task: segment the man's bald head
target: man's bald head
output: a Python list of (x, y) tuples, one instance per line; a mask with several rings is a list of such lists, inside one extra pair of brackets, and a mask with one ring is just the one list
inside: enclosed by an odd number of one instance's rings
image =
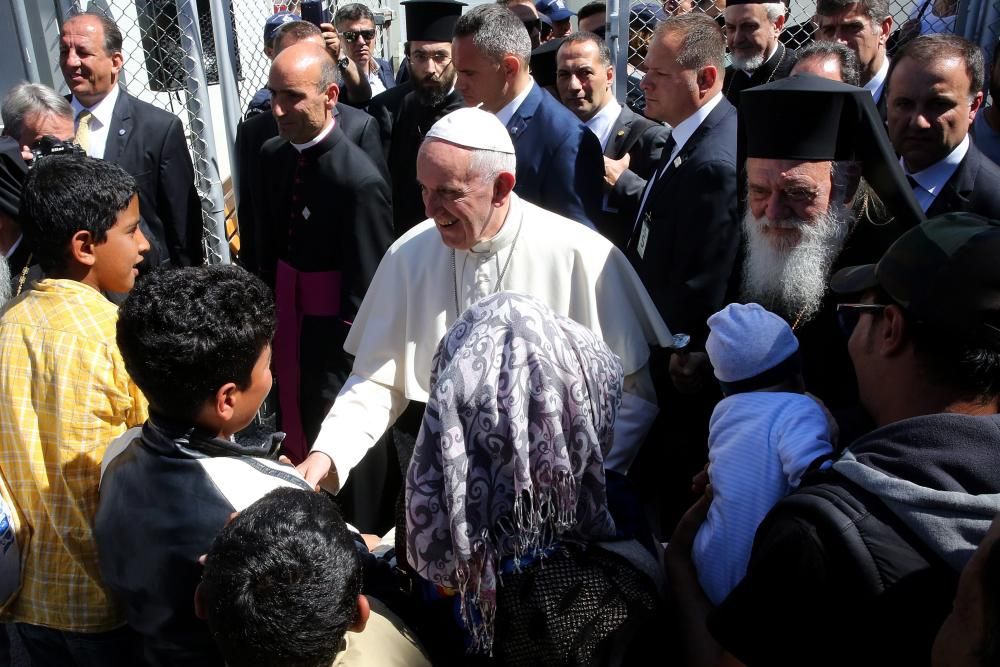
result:
[(272, 112), (278, 124), (279, 134), (293, 143), (306, 143), (316, 137), (331, 121), (332, 111), (339, 95), (336, 64), (325, 48), (306, 40), (286, 47), (275, 58), (271, 67), (268, 83), (272, 96)]

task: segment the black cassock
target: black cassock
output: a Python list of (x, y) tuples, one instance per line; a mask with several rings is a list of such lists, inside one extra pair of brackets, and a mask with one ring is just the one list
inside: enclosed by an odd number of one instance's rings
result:
[(388, 165), (392, 182), (393, 210), (395, 235), (399, 236), (426, 218), (424, 207), (416, 177), (416, 166), (417, 154), (427, 132), (437, 120), (464, 105), (461, 95), (454, 90), (439, 104), (431, 106), (422, 103), (410, 84), (390, 89), (374, 98), (367, 111), (379, 122), (385, 158)]
[(735, 106), (739, 107), (739, 95), (743, 90), (761, 85), (787, 77), (793, 67), (796, 58), (794, 50), (788, 48), (779, 42), (775, 53), (764, 63), (749, 76), (742, 70), (731, 65), (726, 68), (723, 90), (728, 101)]
[[(274, 361), (279, 391), (283, 430), (290, 434), (285, 447), (293, 460), (300, 459), (319, 433), (320, 424), (352, 370), (353, 358), (342, 349), (346, 335), (380, 261), (393, 239), (390, 188), (376, 164), (336, 126), (320, 143), (299, 153), (288, 141), (277, 137), (264, 143), (254, 172), (255, 206), (254, 217), (255, 248), (260, 274), (275, 288), (279, 325), (274, 347)], [(294, 419), (300, 415), (302, 424), (297, 437)], [(374, 499), (379, 489), (367, 489)], [(364, 502), (358, 511), (365, 511), (370, 503)]]

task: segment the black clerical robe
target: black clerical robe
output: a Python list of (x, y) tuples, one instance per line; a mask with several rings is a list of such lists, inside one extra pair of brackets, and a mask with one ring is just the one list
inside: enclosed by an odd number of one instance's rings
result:
[(464, 105), (461, 95), (454, 90), (438, 105), (427, 105), (422, 102), (409, 84), (388, 90), (373, 99), (368, 110), (380, 124), (385, 158), (389, 168), (392, 184), (393, 212), (395, 235), (399, 236), (426, 218), (424, 206), (416, 178), (416, 164), (417, 154), (427, 132), (434, 123), (445, 115)]
[[(279, 324), (274, 349), (283, 429), (290, 435), (285, 449), (294, 460), (305, 455), (305, 447), (315, 439), (323, 418), (349, 375), (354, 360), (342, 349), (346, 334), (381, 259), (392, 240), (391, 198), (388, 184), (375, 163), (336, 126), (321, 142), (300, 152), (286, 140), (277, 137), (264, 143), (256, 167), (254, 185), (258, 203), (253, 213), (260, 273), (276, 290)], [(301, 425), (290, 422), (300, 414)], [(288, 356), (296, 357), (289, 366)]]
[(788, 76), (795, 62), (795, 51), (787, 47), (779, 42), (776, 50), (769, 59), (750, 75), (743, 70), (730, 65), (725, 71), (723, 90), (728, 101), (738, 108), (740, 94), (743, 90), (765, 84)]

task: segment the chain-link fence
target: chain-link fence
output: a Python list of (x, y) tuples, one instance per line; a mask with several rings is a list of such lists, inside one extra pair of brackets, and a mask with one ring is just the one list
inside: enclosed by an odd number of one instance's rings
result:
[(70, 0), (70, 13), (83, 10), (100, 11), (116, 22), (122, 34), (124, 63), (121, 80), (131, 95), (177, 115), (184, 126), (195, 172), (196, 187), (202, 204), (205, 256), (209, 263), (229, 262), (224, 220), (224, 203), (215, 148), (208, 85), (218, 80), (218, 69), (212, 33), (211, 14), (207, 0)]
[[(724, 25), (724, 0), (667, 0), (663, 2), (644, 0), (609, 0), (607, 35), (617, 44), (614, 49), (616, 70), (627, 74), (616, 83), (616, 97), (641, 113), (644, 108), (644, 98), (639, 86), (642, 76), (641, 65), (655, 27), (668, 16), (691, 11), (704, 12)], [(985, 6), (982, 0), (891, 0), (889, 6), (894, 20), (889, 45), (890, 56), (897, 45), (916, 35), (944, 32), (956, 32), (983, 45), (989, 59), (1000, 32), (1000, 18), (996, 17), (996, 7)], [(818, 26), (815, 17), (816, 0), (790, 0), (786, 4), (786, 21), (780, 37), (782, 43), (793, 50), (804, 46), (817, 37)], [(984, 0), (994, 6), (995, 0)]]

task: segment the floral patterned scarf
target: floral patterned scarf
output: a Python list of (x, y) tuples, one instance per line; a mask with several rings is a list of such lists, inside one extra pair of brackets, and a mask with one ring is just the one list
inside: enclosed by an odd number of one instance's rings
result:
[(431, 583), (456, 589), (462, 594), (462, 616), (476, 650), (491, 651), (498, 567), (505, 560), (512, 561), (515, 571), (541, 557), (559, 540), (594, 541), (614, 537), (615, 525), (607, 507), (603, 461), (612, 444), (613, 425), (621, 399), (623, 374), (620, 361), (598, 337), (578, 323), (558, 315), (539, 300), (513, 293), (501, 293), (485, 298), (467, 310), (442, 339), (434, 359), (429, 400), (406, 479), (407, 556), (417, 573)]

